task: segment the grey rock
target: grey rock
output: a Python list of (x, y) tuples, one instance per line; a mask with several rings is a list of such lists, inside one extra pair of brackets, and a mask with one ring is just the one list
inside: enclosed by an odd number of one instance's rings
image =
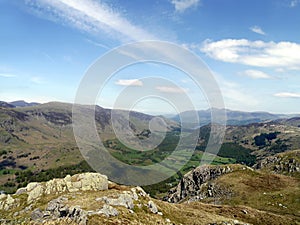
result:
[(158, 214), (158, 210), (157, 207), (154, 202), (150, 200), (148, 203), (148, 205), (147, 205), (151, 212), (156, 214), (157, 212)]
[(67, 207), (64, 203), (67, 199), (68, 198), (59, 197), (61, 198), (54, 199), (49, 202), (44, 212), (42, 212), (44, 219), (50, 218), (53, 219), (67, 218), (74, 222), (81, 225), (85, 225), (87, 222), (87, 212), (83, 210), (78, 206)]
[(98, 211), (99, 214), (103, 214), (107, 216), (107, 217), (111, 216), (115, 216), (119, 215), (119, 214), (118, 210), (109, 205), (105, 204), (102, 209)]
[[(206, 166), (200, 166), (191, 171), (185, 175), (177, 186), (169, 191), (168, 195), (164, 200), (175, 203), (180, 201), (184, 199), (189, 196), (195, 196), (200, 195), (202, 185), (206, 183), (211, 180), (215, 179), (220, 176), (224, 174), (229, 173), (233, 171), (233, 169), (228, 166), (208, 166), (204, 165)], [(212, 196), (214, 192), (210, 191), (208, 195)]]
[(43, 217), (43, 212), (38, 208), (34, 210), (31, 214), (31, 219), (35, 221), (38, 221), (42, 219)]
[(121, 206), (125, 207), (129, 209), (133, 209), (134, 208), (134, 204), (133, 201), (135, 196), (133, 194), (125, 193), (124, 194), (120, 194), (118, 198), (112, 198), (104, 197), (96, 199), (96, 200), (100, 201), (99, 200), (103, 201), (107, 204), (114, 206)]

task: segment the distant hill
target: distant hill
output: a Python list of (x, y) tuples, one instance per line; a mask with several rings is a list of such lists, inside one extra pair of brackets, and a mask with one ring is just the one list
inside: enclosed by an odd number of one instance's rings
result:
[(253, 123), (257, 123), (269, 121), (279, 119), (285, 118), (289, 118), (296, 115), (274, 114), (272, 114), (268, 112), (250, 112), (236, 111), (228, 109), (217, 109), (212, 109), (202, 110), (196, 111), (196, 113), (199, 118), (200, 124), (198, 124), (192, 121), (193, 119), (194, 114), (195, 116), (195, 111), (187, 111), (181, 113), (171, 118), (175, 121), (180, 122), (180, 117), (181, 117), (186, 121), (190, 121), (190, 126), (192, 127), (196, 127), (205, 125), (211, 123), (211, 113), (212, 111), (220, 115), (226, 111), (227, 123), (229, 125), (245, 125)]
[(6, 102), (2, 101), (0, 101), (0, 107), (5, 108), (15, 108), (15, 106)]
[(39, 105), (40, 103), (35, 102), (31, 102), (29, 103), (23, 100), (17, 100), (19, 101), (15, 101), (8, 103), (16, 107), (27, 107)]

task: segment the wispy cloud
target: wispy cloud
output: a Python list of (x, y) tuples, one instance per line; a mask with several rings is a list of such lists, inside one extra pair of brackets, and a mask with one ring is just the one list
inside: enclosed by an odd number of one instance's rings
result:
[(44, 52), (41, 53), (41, 54), (50, 61), (53, 62), (55, 62), (54, 58), (49, 55), (48, 53)]
[(166, 93), (184, 93), (188, 92), (188, 89), (185, 89), (180, 87), (164, 86), (158, 86), (155, 88), (161, 92)]
[(171, 2), (174, 6), (175, 7), (175, 11), (181, 13), (185, 11), (190, 8), (196, 7), (200, 4), (200, 0), (171, 0)]
[(100, 47), (106, 49), (111, 49), (109, 47), (103, 44), (93, 41), (89, 39), (85, 39), (87, 42), (98, 47)]
[(143, 86), (143, 82), (141, 80), (135, 79), (121, 79), (116, 82), (115, 83), (115, 84), (123, 86)]
[(288, 98), (300, 98), (300, 93), (285, 92), (282, 92), (274, 94), (275, 97)]
[(233, 63), (238, 63), (246, 65), (261, 67), (284, 67), (288, 69), (300, 70), (300, 44), (291, 42), (276, 42), (252, 41), (245, 39), (225, 39), (218, 41), (214, 42), (210, 40), (204, 41), (200, 48), (201, 51), (205, 53), (212, 58), (216, 60)]
[(245, 107), (249, 109), (255, 107), (260, 104), (258, 99), (254, 97), (253, 93), (250, 92), (244, 88), (239, 84), (235, 82), (225, 79), (224, 76), (214, 72), (215, 76), (216, 79), (220, 86), (221, 91), (224, 98), (225, 102), (227, 108), (237, 109), (241, 109), (241, 106)]
[(16, 75), (12, 74), (4, 73), (0, 73), (0, 77), (8, 78), (12, 78), (17, 77)]
[(136, 40), (155, 39), (155, 37), (143, 29), (133, 24), (120, 14), (104, 3), (94, 0), (58, 0), (54, 1), (48, 0), (26, 0), (27, 5), (31, 7), (32, 10), (40, 16), (46, 17), (46, 18), (63, 24), (67, 24), (85, 32), (94, 33), (104, 32), (112, 36), (117, 39), (124, 40)]
[(267, 35), (266, 34), (259, 26), (254, 26), (249, 28), (252, 32), (263, 35)]
[(298, 0), (293, 0), (291, 1), (289, 6), (292, 8), (297, 6), (298, 5), (300, 1)]
[(273, 77), (268, 74), (261, 71), (255, 70), (247, 70), (242, 72), (239, 74), (247, 76), (254, 79), (270, 79)]

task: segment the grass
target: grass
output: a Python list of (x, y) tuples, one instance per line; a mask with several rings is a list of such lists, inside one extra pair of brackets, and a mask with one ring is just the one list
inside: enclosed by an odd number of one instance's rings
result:
[[(235, 205), (244, 205), (258, 209), (282, 215), (286, 215), (287, 214), (300, 218), (300, 188), (299, 184), (300, 180), (292, 177), (247, 170), (241, 170), (221, 176), (213, 182), (224, 188), (229, 188), (235, 194), (230, 198), (225, 198), (221, 199), (222, 203), (234, 206)], [(210, 201), (208, 198), (206, 202)]]

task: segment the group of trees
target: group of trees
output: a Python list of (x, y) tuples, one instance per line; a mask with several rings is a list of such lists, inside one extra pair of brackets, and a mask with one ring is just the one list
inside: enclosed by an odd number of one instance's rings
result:
[(270, 142), (269, 143), (273, 140), (277, 138), (277, 135), (280, 133), (278, 132), (274, 132), (267, 134), (268, 133), (263, 133), (254, 137), (255, 145), (261, 147), (263, 147), (267, 145), (266, 141)]
[(249, 166), (253, 166), (256, 161), (256, 156), (252, 155), (250, 149), (245, 148), (242, 146), (235, 143), (223, 143), (217, 155), (222, 157), (229, 158), (235, 158), (237, 163), (245, 164)]

